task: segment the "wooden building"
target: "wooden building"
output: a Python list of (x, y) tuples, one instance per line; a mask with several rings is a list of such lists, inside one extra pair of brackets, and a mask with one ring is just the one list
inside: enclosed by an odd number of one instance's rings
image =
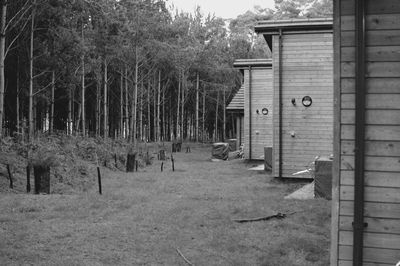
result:
[(240, 69), (243, 75), (244, 101), (244, 154), (246, 159), (253, 159), (251, 160), (263, 159), (264, 155), (264, 147), (272, 147), (272, 115), (273, 99), (272, 76), (272, 61), (269, 59), (239, 59), (234, 61), (234, 67)]
[(400, 259), (400, 0), (367, 0), (363, 1), (349, 0), (334, 0), (335, 96), (335, 122), (333, 198), (332, 220), (331, 265), (349, 266), (354, 265), (399, 265)]
[(228, 112), (234, 117), (235, 121), (236, 129), (235, 127), (236, 148), (239, 149), (240, 145), (244, 144), (244, 87), (243, 84), (233, 97), (231, 101), (226, 108), (227, 112)]
[(293, 173), (304, 170), (315, 160), (316, 156), (330, 156), (333, 152), (333, 56), (332, 19), (298, 19), (294, 20), (268, 21), (259, 22), (255, 29), (257, 33), (263, 34), (272, 52), (274, 100), (273, 168), (274, 176), (281, 178), (311, 178), (308, 174), (292, 176)]

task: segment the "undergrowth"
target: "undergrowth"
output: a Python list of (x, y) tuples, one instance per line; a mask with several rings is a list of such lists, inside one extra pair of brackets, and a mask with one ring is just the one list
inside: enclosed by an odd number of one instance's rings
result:
[[(11, 138), (5, 138), (1, 140), (0, 151), (0, 191), (25, 192), (26, 182), (26, 169), (27, 165), (36, 165), (49, 166), (51, 169), (51, 189), (52, 193), (71, 193), (89, 190), (95, 184), (97, 172), (95, 168), (97, 165), (104, 166), (112, 170), (125, 170), (126, 154), (130, 146), (125, 140), (117, 140), (97, 138), (90, 138), (78, 136), (60, 135), (44, 135), (37, 137), (30, 143)], [(8, 187), (6, 165), (10, 165), (13, 173), (14, 189), (10, 190)]]

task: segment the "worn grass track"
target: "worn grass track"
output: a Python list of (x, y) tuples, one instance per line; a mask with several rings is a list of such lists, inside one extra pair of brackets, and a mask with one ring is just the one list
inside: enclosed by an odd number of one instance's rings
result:
[[(164, 164), (164, 172), (160, 172), (161, 161), (155, 160), (152, 166), (134, 173), (113, 172), (103, 168), (103, 195), (98, 195), (96, 189), (81, 194), (55, 195), (0, 194), (0, 265), (188, 265), (176, 251), (177, 247), (187, 259), (195, 265), (329, 265), (330, 202), (322, 199), (302, 201), (283, 200), (283, 196), (301, 185), (276, 181), (264, 173), (246, 170), (250, 165), (242, 161), (209, 162), (210, 148), (203, 146), (191, 147), (192, 153), (174, 153), (176, 171), (172, 172), (170, 161)], [(288, 213), (297, 212), (284, 219), (236, 224), (233, 219), (266, 216), (277, 212)]]

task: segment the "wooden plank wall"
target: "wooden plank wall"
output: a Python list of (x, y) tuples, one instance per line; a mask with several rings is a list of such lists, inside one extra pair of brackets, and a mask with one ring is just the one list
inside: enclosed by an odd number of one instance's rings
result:
[[(249, 96), (249, 71), (247, 68), (244, 73), (245, 95), (244, 135), (244, 148), (245, 158), (258, 159), (262, 159), (264, 155), (264, 147), (272, 147), (272, 135), (273, 131), (272, 127), (273, 103), (273, 86), (272, 67), (252, 67), (251, 98)], [(252, 120), (251, 144), (250, 145), (249, 119), (250, 115)], [(266, 107), (269, 111), (268, 115), (262, 115), (262, 109)], [(251, 102), (251, 115), (249, 112), (250, 100)], [(249, 154), (249, 144), (251, 147), (251, 154)], [(255, 113), (259, 109), (259, 114)]]
[[(366, 106), (365, 147), (365, 221), (369, 225), (365, 228), (364, 241), (364, 265), (396, 265), (400, 260), (400, 4), (398, 0), (366, 0), (367, 5), (366, 32)], [(337, 0), (335, 18), (340, 36), (339, 50), (335, 59), (339, 61), (337, 71), (340, 92), (339, 107), (340, 116), (336, 121), (340, 143), (337, 165), (339, 177), (338, 199), (339, 203), (338, 218), (332, 217), (338, 224), (333, 226), (333, 239), (337, 238), (337, 243), (332, 244), (333, 256), (331, 262), (335, 265), (352, 265), (353, 236), (352, 225), (353, 220), (354, 176), (355, 104), (355, 0)]]
[[(292, 176), (293, 173), (303, 170), (318, 156), (330, 156), (333, 152), (333, 47), (332, 32), (291, 33), (283, 34), (282, 63), (282, 152), (282, 177), (299, 178), (308, 178), (310, 175), (300, 175)], [(278, 36), (273, 36), (273, 55), (275, 104), (274, 105), (274, 148), (274, 175), (279, 177), (279, 95), (279, 47)], [(312, 104), (309, 108), (302, 105), (303, 96), (311, 96)], [(296, 100), (296, 105), (292, 105), (292, 98)]]

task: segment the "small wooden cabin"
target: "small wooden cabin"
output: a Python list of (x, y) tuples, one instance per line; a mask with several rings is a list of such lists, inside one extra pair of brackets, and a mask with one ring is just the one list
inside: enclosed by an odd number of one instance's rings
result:
[(399, 265), (400, 259), (400, 1), (396, 0), (335, 0), (334, 4), (335, 94), (335, 130), (332, 220), (331, 255), (331, 265), (339, 266), (362, 265)]
[(272, 147), (272, 131), (273, 133), (272, 124), (273, 91), (272, 84), (272, 63), (271, 59), (239, 59), (234, 61), (234, 67), (240, 69), (243, 75), (244, 101), (244, 154), (246, 159), (258, 160), (258, 159), (262, 160), (264, 156), (264, 147)]
[(333, 52), (332, 19), (297, 19), (295, 20), (267, 21), (260, 22), (255, 28), (257, 33), (263, 34), (272, 52), (274, 101), (273, 168), (274, 176), (281, 178), (310, 178), (309, 174), (297, 175), (292, 174), (307, 169), (317, 156), (330, 156), (333, 152)]
[(233, 97), (231, 101), (226, 108), (227, 112), (228, 112), (234, 116), (235, 122), (236, 127), (235, 130), (236, 145), (237, 151), (244, 142), (244, 89), (243, 84)]

